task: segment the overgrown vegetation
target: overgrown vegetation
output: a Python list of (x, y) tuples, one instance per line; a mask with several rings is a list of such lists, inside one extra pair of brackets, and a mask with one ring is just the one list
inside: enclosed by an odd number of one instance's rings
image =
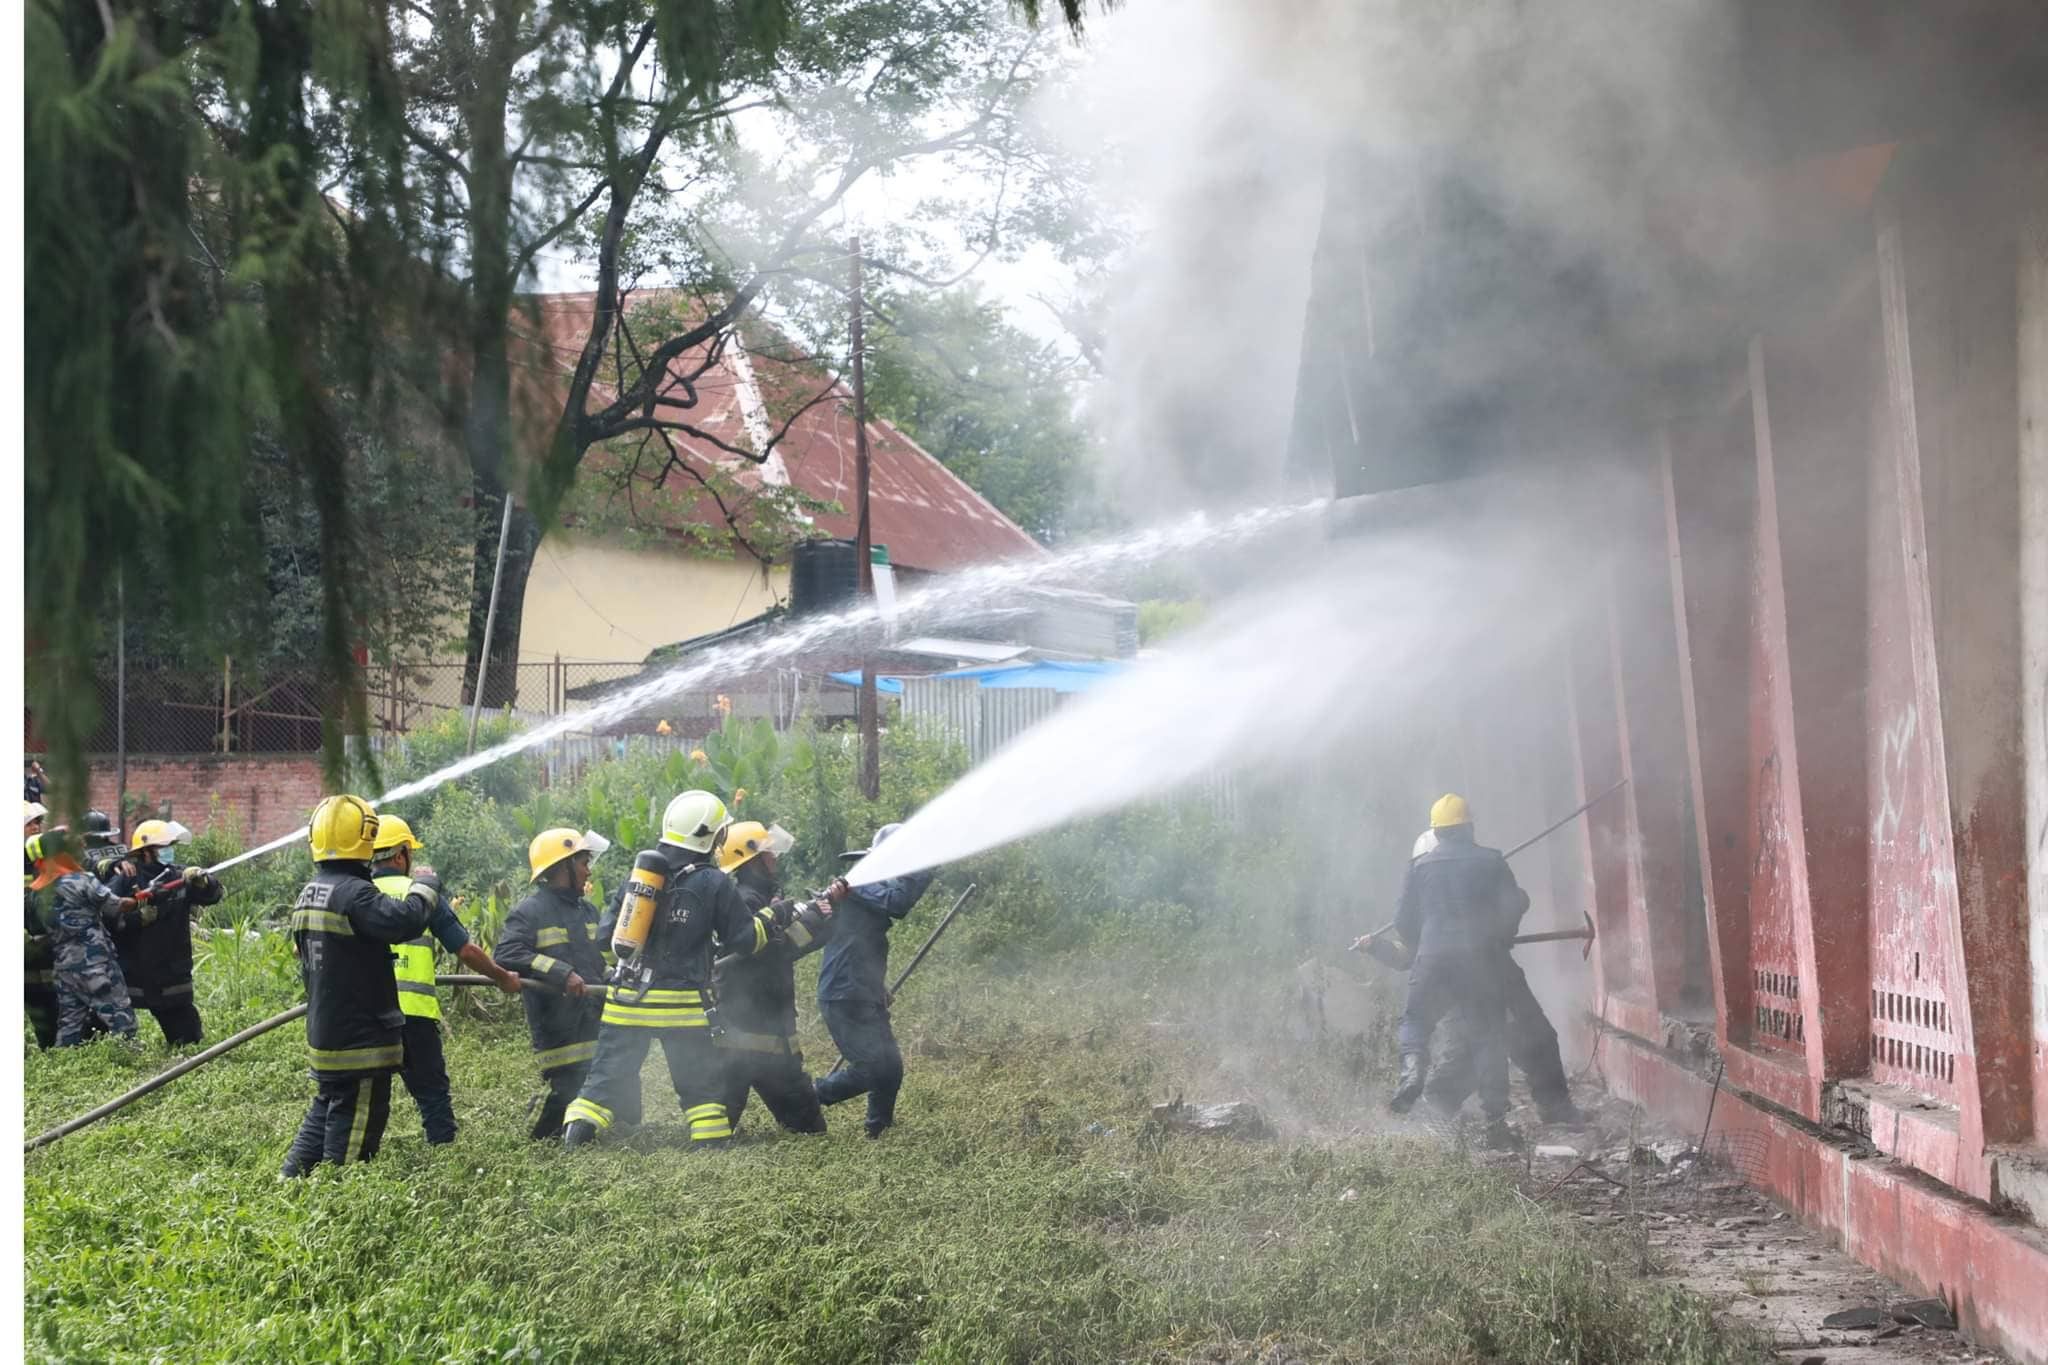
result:
[[(1386, 1080), (1376, 1049), (1296, 1041), (1285, 1026), (1293, 962), (1320, 930), (1279, 910), (1294, 891), (1284, 847), (1195, 803), (1139, 809), (953, 867), (896, 936), (903, 961), (970, 878), (985, 889), (897, 1008), (910, 1073), (896, 1131), (871, 1144), (841, 1109), (822, 1139), (776, 1133), (755, 1104), (733, 1150), (692, 1154), (658, 1060), (644, 1074), (650, 1122), (616, 1153), (572, 1156), (522, 1137), (535, 1080), (517, 1003), (480, 991), (449, 1013), (460, 1143), (429, 1150), (401, 1090), (381, 1159), (286, 1186), (271, 1179), (306, 1099), (301, 1035), (288, 1027), (27, 1161), (27, 1353), (44, 1360), (999, 1360), (1729, 1361), (1757, 1357), (1714, 1325), (1705, 1303), (1636, 1278), (1627, 1252), (1518, 1196), (1504, 1178), (1424, 1142), (1360, 1135)], [(753, 775), (741, 812), (786, 823), (801, 839), (789, 881), (816, 885), (873, 822), (908, 812), (958, 772), (959, 753), (896, 726), (886, 736), (884, 802), (872, 811), (851, 796), (853, 752), (832, 732), (776, 740), (772, 759), (751, 727), (734, 721), (702, 755), (628, 754), (568, 788), (444, 789), (418, 821), (432, 857), (465, 897), (466, 918), (489, 920), (492, 896), (519, 892), (529, 823), (608, 811), (619, 832), (683, 780)], [(238, 869), (199, 954), (199, 995), (214, 1037), (283, 1008), (298, 996), (288, 944), (264, 916), (305, 868), (296, 853)], [(29, 1058), (25, 1116), (32, 1132), (91, 1106), (162, 1066), (162, 1054), (101, 1045)], [(1249, 1144), (1177, 1135), (1152, 1121), (1151, 1105), (1181, 1095), (1257, 1099), (1280, 1122), (1280, 1138)], [(802, 968), (803, 1040), (814, 1071), (834, 1053), (808, 1002), (816, 958)]]

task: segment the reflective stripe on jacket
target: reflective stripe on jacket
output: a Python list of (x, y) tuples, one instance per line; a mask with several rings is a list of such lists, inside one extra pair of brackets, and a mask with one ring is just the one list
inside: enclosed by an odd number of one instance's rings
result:
[[(430, 935), (424, 935), (393, 947), (393, 970), (400, 1010), (405, 1016), (438, 1020), (442, 1016), (435, 984), (435, 945)], [(404, 899), (411, 884), (410, 875), (391, 873), (374, 878), (374, 885), (386, 895), (396, 900)]]

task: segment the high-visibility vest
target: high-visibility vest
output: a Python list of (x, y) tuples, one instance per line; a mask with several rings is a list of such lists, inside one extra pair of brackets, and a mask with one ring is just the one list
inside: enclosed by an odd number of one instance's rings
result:
[[(435, 985), (435, 943), (430, 933), (394, 946), (394, 970), (400, 1010), (407, 1016), (437, 1020), (442, 1017)], [(389, 874), (375, 879), (375, 884), (382, 893), (395, 899), (402, 899), (413, 882), (409, 875)]]

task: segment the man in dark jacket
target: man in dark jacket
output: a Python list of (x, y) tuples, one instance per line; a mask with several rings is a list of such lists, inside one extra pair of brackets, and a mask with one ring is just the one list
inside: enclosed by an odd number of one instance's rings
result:
[(183, 879), (176, 891), (158, 891), (115, 924), (113, 937), (133, 1006), (150, 1011), (170, 1045), (186, 1045), (201, 1042), (204, 1027), (193, 997), (192, 910), (220, 902), (224, 893), (219, 882), (198, 870), (182, 873), (175, 861), (175, 846), (191, 832), (176, 821), (150, 820), (137, 825), (127, 859), (106, 859), (96, 872), (116, 895), (130, 898), (151, 887), (163, 887)]
[[(1431, 1034), (1447, 1016), (1453, 1023), (1453, 1049), (1462, 1055), (1444, 1070), (1457, 1082), (1469, 1063), (1488, 1122), (1488, 1145), (1509, 1145), (1514, 1139), (1505, 1122), (1508, 1099), (1503, 1003), (1497, 961), (1529, 903), (1500, 852), (1475, 844), (1469, 809), (1463, 798), (1449, 793), (1432, 806), (1431, 823), (1438, 845), (1409, 865), (1395, 922), (1396, 934), (1416, 949), (1407, 1002), (1400, 1025), (1401, 1077), (1389, 1107), (1404, 1114), (1425, 1092)], [(1444, 1108), (1455, 1109), (1464, 1095), (1438, 1092)]]
[[(494, 950), (498, 963), (530, 980), (546, 983), (552, 990), (527, 989), (522, 991), (532, 1048), (546, 1090), (537, 1098), (539, 1113), (528, 1135), (536, 1140), (561, 1136), (565, 1112), (581, 1090), (597, 1052), (602, 999), (589, 989), (600, 984), (606, 968), (600, 946), (598, 910), (584, 897), (594, 859), (609, 843), (566, 827), (543, 831), (530, 843), (529, 860), (533, 890), (511, 910)], [(628, 1121), (638, 1122), (637, 1108), (628, 1113)]]
[(392, 1079), (404, 1060), (403, 1024), (393, 966), (393, 946), (420, 936), (440, 900), (439, 880), (426, 871), (414, 876), (402, 898), (388, 897), (373, 884), (371, 867), (379, 821), (367, 802), (350, 794), (323, 799), (312, 816), (309, 834), (316, 874), (301, 891), (292, 914), (292, 933), (307, 993), (307, 1034), (316, 1094), (282, 1167), (285, 1178), (305, 1175), (323, 1162), (369, 1161), (378, 1150), (389, 1115)]
[[(1495, 963), (1500, 980), (1505, 1016), (1506, 1053), (1511, 1066), (1523, 1073), (1542, 1120), (1547, 1123), (1573, 1124), (1583, 1122), (1584, 1116), (1573, 1101), (1557, 1035), (1513, 954), (1512, 945), (1504, 941)], [(1447, 1095), (1455, 1091), (1461, 1100), (1471, 1087), (1470, 1054), (1466, 1052), (1445, 1060), (1447, 1066), (1463, 1061), (1463, 1067), (1448, 1074), (1443, 1066), (1436, 1070)], [(1440, 841), (1432, 828), (1416, 839), (1411, 862), (1434, 850)]]
[[(825, 949), (818, 986), (818, 1001), (829, 1031), (845, 1060), (838, 1069), (814, 1082), (818, 1101), (827, 1106), (867, 1094), (866, 1132), (873, 1139), (891, 1126), (903, 1075), (902, 1056), (891, 1027), (886, 979), (889, 929), (912, 910), (937, 875), (929, 870), (857, 887), (838, 879), (828, 891), (836, 921), (832, 941)], [(877, 830), (871, 846), (878, 846), (902, 827), (892, 823)], [(871, 848), (843, 854), (848, 859), (864, 858)]]
[(733, 881), (716, 867), (716, 844), (730, 820), (723, 802), (707, 791), (679, 793), (665, 811), (658, 846), (637, 856), (615, 916), (600, 925), (600, 939), (609, 934), (619, 960), (601, 1015), (597, 1051), (586, 1081), (565, 1115), (564, 1146), (574, 1148), (590, 1143), (622, 1117), (631, 1118), (640, 1105), (640, 1073), (648, 1048), (658, 1039), (689, 1126), (692, 1149), (724, 1145), (732, 1134), (722, 1101), (723, 1069), (713, 1035), (713, 953), (753, 955), (767, 946), (776, 931), (771, 915), (748, 911)]
[(720, 963), (715, 980), (725, 1078), (722, 1099), (730, 1124), (737, 1131), (750, 1089), (759, 1093), (771, 1114), (787, 1131), (824, 1133), (824, 1117), (796, 1041), (795, 960), (822, 946), (832, 924), (829, 906), (793, 903), (778, 896), (778, 859), (792, 848), (795, 840), (785, 830), (750, 821), (730, 826), (720, 850), (720, 867), (735, 880), (748, 910), (774, 914), (783, 936), (755, 955)]

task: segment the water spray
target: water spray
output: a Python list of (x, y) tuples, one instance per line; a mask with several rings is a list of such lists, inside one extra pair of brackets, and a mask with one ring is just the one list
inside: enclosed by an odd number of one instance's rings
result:
[[(1097, 573), (1126, 565), (1148, 563), (1175, 553), (1248, 541), (1328, 508), (1327, 498), (1251, 510), (1217, 521), (1203, 512), (1120, 539), (1092, 543), (1063, 553), (978, 566), (898, 597), (893, 613), (898, 620), (916, 620), (1041, 579)], [(374, 808), (416, 796), (568, 734), (590, 730), (645, 709), (720, 676), (754, 671), (843, 636), (858, 634), (884, 622), (879, 605), (869, 602), (839, 612), (799, 622), (766, 640), (712, 647), (694, 664), (679, 666), (641, 682), (582, 712), (565, 713), (521, 735), (457, 761), (433, 773), (390, 790), (369, 803)], [(283, 848), (307, 836), (308, 827), (302, 827), (203, 870), (209, 877)]]

